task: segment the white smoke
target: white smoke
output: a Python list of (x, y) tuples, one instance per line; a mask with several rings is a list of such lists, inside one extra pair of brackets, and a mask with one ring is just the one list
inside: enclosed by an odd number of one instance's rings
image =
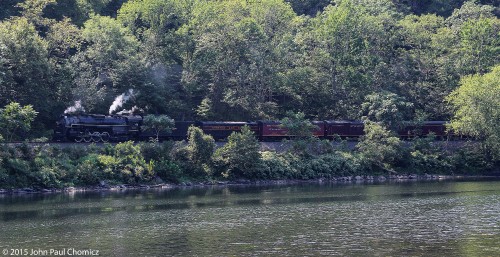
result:
[(110, 115), (114, 112), (119, 108), (132, 97), (135, 95), (133, 89), (129, 89), (128, 91), (122, 94), (115, 98), (114, 102), (112, 104), (109, 109), (109, 113)]
[(143, 109), (136, 106), (134, 106), (129, 110), (123, 109), (123, 110), (116, 113), (116, 114), (121, 115), (132, 115), (143, 112), (145, 111)]
[(64, 114), (80, 113), (84, 113), (85, 111), (84, 107), (81, 105), (81, 101), (80, 100), (76, 100), (78, 101), (75, 101), (73, 106), (68, 107), (64, 112)]

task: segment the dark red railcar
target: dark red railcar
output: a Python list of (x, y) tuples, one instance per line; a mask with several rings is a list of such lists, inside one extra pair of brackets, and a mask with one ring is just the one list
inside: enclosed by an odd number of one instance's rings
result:
[(313, 135), (317, 137), (321, 138), (325, 137), (325, 122), (323, 121), (313, 121), (311, 122), (314, 126), (315, 125), (318, 127), (313, 131)]
[(329, 121), (325, 121), (325, 136), (330, 139), (339, 136), (343, 138), (356, 138), (360, 137), (364, 135), (364, 123), (361, 121), (336, 121), (333, 120)]
[(429, 136), (432, 132), (435, 136), (439, 138), (443, 138), (452, 135), (452, 133), (448, 133), (446, 126), (448, 122), (446, 121), (425, 121), (422, 123), (413, 125), (409, 125), (404, 127), (398, 131), (399, 136), (403, 138), (409, 138), (417, 136)]
[[(289, 138), (295, 136), (290, 134), (288, 129), (282, 126), (281, 122), (277, 121), (258, 121), (259, 130), (260, 134), (260, 140), (265, 141), (279, 140), (285, 138)], [(313, 135), (317, 137), (321, 137), (321, 138), (325, 136), (325, 123), (322, 121), (313, 121), (312, 124), (318, 127), (313, 131)]]
[(221, 122), (207, 121), (205, 122), (197, 122), (195, 125), (202, 129), (204, 133), (212, 136), (216, 140), (227, 139), (232, 132), (241, 132), (242, 126), (249, 126), (252, 131), (258, 136), (258, 127), (256, 122), (227, 122), (225, 121)]
[(281, 126), (281, 122), (277, 121), (258, 121), (259, 134), (260, 140), (264, 141), (268, 141), (281, 139), (285, 138), (290, 137), (289, 133), (287, 129)]

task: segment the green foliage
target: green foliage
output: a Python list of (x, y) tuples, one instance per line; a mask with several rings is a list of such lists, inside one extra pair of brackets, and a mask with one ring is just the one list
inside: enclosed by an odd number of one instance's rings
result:
[(31, 105), (22, 106), (18, 103), (12, 102), (4, 107), (3, 109), (0, 109), (0, 130), (6, 137), (8, 141), (12, 141), (14, 137), (20, 138), (20, 135), (16, 134), (20, 130), (23, 132), (27, 132), (31, 129), (31, 124), (36, 117), (37, 113)]
[(488, 175), (490, 171), (497, 172), (500, 166), (498, 161), (493, 161), (486, 155), (483, 147), (479, 144), (470, 143), (466, 143), (451, 156), (453, 167), (453, 172), (456, 172), (458, 174), (481, 174)]
[(127, 181), (130, 183), (137, 183), (151, 180), (153, 176), (153, 172), (152, 167), (147, 164), (142, 155), (140, 146), (135, 144), (131, 141), (120, 143), (115, 146), (114, 147), (109, 155), (102, 155), (98, 156), (99, 163), (106, 169), (104, 170), (114, 174), (110, 177), (115, 178), (118, 176), (118, 180)]
[(201, 2), (195, 5), (192, 12), (192, 18), (188, 24), (181, 29), (184, 36), (192, 38), (192, 50), (185, 61), (183, 79), (187, 91), (202, 100), (198, 105), (197, 113), (205, 119), (215, 118), (238, 119), (245, 117), (258, 118), (269, 118), (274, 117), (277, 111), (277, 104), (273, 97), (280, 89), (281, 80), (280, 76), (285, 64), (279, 57), (287, 52), (288, 31), (295, 15), (290, 7), (280, 0), (267, 0), (251, 2), (243, 0), (217, 1)]
[(73, 87), (73, 95), (75, 99), (80, 100), (87, 110), (91, 112), (106, 113), (110, 104), (111, 104), (116, 96), (128, 90), (142, 85), (147, 81), (143, 63), (139, 55), (139, 42), (129, 31), (113, 18), (97, 15), (85, 22), (82, 34), (87, 47), (77, 54), (73, 56), (71, 61), (72, 69), (76, 72)]
[(286, 153), (282, 154), (273, 152), (262, 152), (262, 158), (263, 164), (259, 172), (258, 178), (265, 179), (290, 179), (299, 177), (300, 171), (296, 165), (301, 163), (299, 158), (295, 155), (293, 155)]
[(33, 24), (24, 18), (14, 18), (9, 20), (0, 22), (0, 91), (2, 96), (0, 99), (0, 106), (6, 105), (12, 102), (17, 102), (23, 105), (32, 105), (36, 110), (40, 112), (39, 118), (44, 122), (49, 123), (50, 119), (50, 113), (56, 105), (54, 100), (57, 98), (56, 94), (59, 83), (54, 76), (54, 67), (48, 58), (47, 43), (43, 38), (39, 36)]
[(252, 178), (256, 178), (261, 165), (260, 144), (257, 140), (254, 133), (250, 129), (248, 126), (244, 126), (241, 131), (241, 133), (234, 132), (229, 136), (226, 144), (222, 147), (217, 149), (213, 158), (215, 163), (220, 166), (219, 168), (224, 177), (239, 178), (237, 177)]
[(401, 143), (398, 137), (394, 136), (385, 128), (377, 123), (367, 122), (365, 125), (364, 134), (357, 146), (358, 151), (360, 152), (361, 158), (369, 164), (373, 169), (381, 169), (387, 171), (393, 171), (394, 164), (396, 163), (401, 156)]
[(211, 163), (215, 147), (215, 141), (212, 136), (204, 134), (202, 129), (192, 126), (188, 130), (188, 140), (187, 144), (185, 148), (181, 150), (181, 156), (183, 152), (190, 162), (190, 165), (185, 169), (192, 173), (191, 175), (196, 177), (197, 176), (206, 175), (211, 173), (209, 167)]
[(295, 154), (303, 156), (316, 153), (321, 153), (326, 150), (325, 146), (318, 138), (313, 135), (313, 132), (318, 129), (318, 126), (312, 124), (309, 120), (305, 118), (305, 114), (301, 112), (295, 113), (289, 111), (284, 119), (281, 120), (281, 126), (288, 130), (288, 133), (292, 136), (290, 140), (284, 141), (290, 144), (290, 151)]
[(283, 119), (281, 121), (282, 126), (287, 129), (290, 134), (294, 136), (294, 138), (303, 139), (307, 139), (313, 137), (313, 131), (319, 128), (310, 122), (309, 120), (305, 118), (305, 114), (302, 112), (295, 113), (291, 112), (287, 112), (287, 116)]
[(326, 154), (318, 156), (312, 159), (307, 160), (303, 164), (301, 175), (301, 179), (328, 178), (328, 179), (338, 177), (357, 175), (361, 175), (366, 174), (367, 170), (363, 169), (363, 165), (361, 161), (358, 157), (349, 153), (341, 152), (337, 152), (333, 154)]
[(409, 146), (403, 150), (405, 155), (402, 162), (398, 164), (409, 172), (414, 173), (421, 174), (425, 173), (430, 174), (436, 173), (441, 174), (448, 174), (453, 171), (453, 162), (447, 152), (434, 141), (436, 137), (431, 136), (420, 138), (417, 137), (411, 140)]
[(451, 122), (451, 128), (456, 132), (472, 136), (482, 141), (486, 149), (488, 155), (495, 160), (500, 160), (500, 125), (498, 121), (500, 120), (500, 66), (496, 65), (491, 72), (483, 75), (477, 75), (467, 76), (461, 79), (461, 85), (446, 98), (454, 108), (454, 116)]
[(401, 127), (403, 121), (411, 120), (411, 109), (413, 106), (413, 104), (408, 102), (403, 98), (393, 93), (387, 92), (383, 92), (381, 93), (373, 93), (365, 97), (365, 101), (362, 105), (363, 120), (367, 121), (378, 122), (384, 125), (389, 128), (394, 129)]
[(143, 120), (143, 125), (141, 129), (144, 131), (147, 130), (153, 130), (155, 134), (156, 138), (156, 141), (159, 141), (159, 137), (160, 133), (170, 133), (175, 126), (175, 123), (173, 119), (166, 115), (146, 115)]

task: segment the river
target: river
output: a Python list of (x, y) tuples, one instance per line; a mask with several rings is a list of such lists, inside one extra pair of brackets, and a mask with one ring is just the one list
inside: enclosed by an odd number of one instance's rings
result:
[(317, 256), (325, 255), (366, 256), (500, 256), (500, 181), (432, 181), (434, 182), (363, 184), (320, 184), (253, 186), (202, 187), (157, 190), (116, 192), (93, 192), (21, 195), (0, 195), (0, 248), (5, 256), (19, 255), (44, 256), (64, 253), (65, 255), (92, 254), (102, 256)]

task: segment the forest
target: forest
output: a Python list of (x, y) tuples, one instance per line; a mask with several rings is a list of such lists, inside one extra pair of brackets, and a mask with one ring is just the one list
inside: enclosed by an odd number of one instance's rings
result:
[[(260, 152), (258, 142), (247, 132), (232, 135), (225, 146), (216, 150), (213, 140), (194, 128), (190, 130), (187, 143), (175, 146), (171, 141), (161, 145), (123, 143), (92, 150), (16, 147), (2, 146), (0, 153), (0, 184), (17, 187), (35, 185), (50, 187), (98, 183), (103, 179), (138, 182), (149, 181), (157, 175), (168, 181), (179, 181), (185, 178), (257, 178), (261, 179), (308, 178), (385, 173), (400, 170), (412, 172), (473, 173), (496, 172), (500, 160), (500, 10), (497, 0), (153, 0), (1, 0), (0, 5), (0, 141), (51, 138), (56, 120), (65, 112), (84, 111), (88, 113), (111, 114), (126, 111), (144, 114), (167, 115), (176, 120), (244, 121), (253, 120), (282, 120), (297, 128), (307, 128), (307, 120), (363, 120), (367, 122), (364, 136), (354, 151), (327, 147), (312, 152), (309, 146), (322, 146), (305, 131), (301, 139), (290, 142), (293, 153)], [(409, 148), (390, 132), (404, 122), (442, 120), (451, 121), (450, 129), (474, 139), (459, 151), (450, 153), (431, 143), (432, 139), (416, 139)]]
[[(66, 109), (76, 103), (87, 112), (104, 114), (133, 109), (146, 114), (165, 114), (177, 120), (237, 120), (282, 119), (287, 111), (302, 112), (310, 119), (359, 119), (371, 115), (376, 119), (417, 120), (450, 120), (455, 109), (447, 97), (460, 86), (462, 77), (484, 75), (500, 64), (500, 12), (495, 0), (472, 1), (450, 0), (418, 1), (406, 0), (309, 0), (239, 0), (217, 1), (179, 0), (9, 0), (0, 2), (0, 108), (12, 102), (29, 105), (38, 113), (31, 133), (49, 137), (55, 121)], [(129, 100), (121, 106), (109, 109), (119, 95)]]

